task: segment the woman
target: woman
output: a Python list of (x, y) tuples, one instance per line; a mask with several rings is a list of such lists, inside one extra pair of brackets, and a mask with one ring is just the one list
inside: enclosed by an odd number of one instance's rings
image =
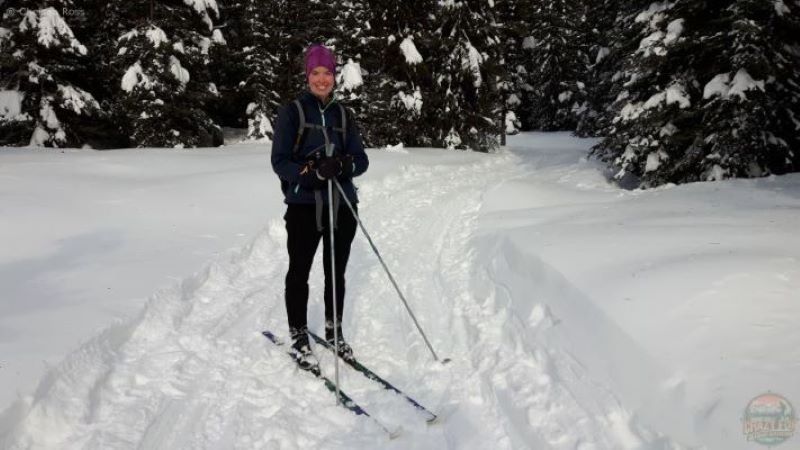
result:
[[(352, 117), (338, 102), (332, 93), (335, 83), (336, 66), (334, 53), (324, 46), (318, 44), (310, 46), (305, 55), (305, 70), (308, 87), (295, 101), (280, 108), (275, 125), (271, 159), (273, 169), (279, 176), (287, 207), (284, 218), (288, 235), (289, 268), (285, 280), (285, 301), (293, 353), (301, 367), (308, 368), (317, 364), (310, 349), (307, 331), (308, 278), (319, 241), (323, 237), (324, 294), (325, 312), (325, 338), (334, 345), (334, 320), (328, 211), (328, 179), (335, 178), (339, 182), (352, 205), (356, 207), (358, 200), (352, 178), (365, 172), (369, 164), (360, 133)], [(344, 340), (341, 330), (345, 290), (345, 270), (357, 224), (356, 220), (344, 201), (339, 202), (339, 192), (334, 183), (334, 230), (338, 340), (339, 354), (345, 358), (353, 358), (352, 350)], [(326, 156), (326, 146), (332, 149), (331, 156)]]

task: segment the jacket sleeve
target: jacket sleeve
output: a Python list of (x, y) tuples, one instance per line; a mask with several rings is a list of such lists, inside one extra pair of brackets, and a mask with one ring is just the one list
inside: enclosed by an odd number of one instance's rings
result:
[(302, 165), (292, 160), (294, 143), (296, 137), (298, 124), (298, 119), (295, 114), (291, 114), (290, 109), (295, 107), (292, 103), (279, 108), (275, 123), (271, 154), (271, 163), (274, 171), (280, 179), (295, 184), (298, 180)]
[(347, 108), (346, 112), (348, 117), (347, 132), (347, 144), (346, 153), (352, 155), (354, 166), (352, 175), (353, 177), (358, 176), (367, 171), (369, 164), (369, 160), (364, 148), (360, 129), (351, 111)]

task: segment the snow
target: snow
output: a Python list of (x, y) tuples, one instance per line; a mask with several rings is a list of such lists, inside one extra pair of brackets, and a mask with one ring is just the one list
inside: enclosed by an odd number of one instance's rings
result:
[(41, 125), (37, 125), (32, 134), (29, 142), (29, 146), (36, 147), (40, 147), (45, 145), (49, 139), (50, 135), (46, 130), (41, 127)]
[(479, 52), (470, 42), (467, 41), (461, 44), (465, 46), (466, 58), (462, 60), (462, 69), (469, 71), (472, 75), (474, 87), (479, 88), (482, 83), (482, 77), (480, 69), (482, 63), (485, 61), (486, 57)]
[(764, 81), (762, 80), (757, 81), (753, 79), (745, 69), (739, 69), (737, 73), (734, 77), (731, 83), (730, 89), (728, 93), (729, 96), (735, 95), (740, 97), (742, 100), (746, 100), (746, 91), (757, 89), (764, 91)]
[(46, 124), (47, 128), (54, 130), (60, 128), (60, 123), (51, 105), (52, 98), (47, 97), (42, 99), (41, 103), (40, 114), (40, 118), (42, 122)]
[(523, 39), (522, 46), (523, 49), (533, 49), (537, 48), (539, 44), (537, 40), (533, 37), (532, 36), (528, 36)]
[(683, 32), (684, 24), (684, 19), (677, 19), (669, 22), (667, 29), (667, 33), (664, 39), (664, 42), (667, 46), (677, 42)]
[(70, 85), (58, 85), (58, 91), (62, 100), (61, 105), (72, 110), (77, 114), (83, 114), (87, 108), (94, 109), (99, 109), (99, 104), (90, 93)]
[(656, 171), (660, 166), (662, 161), (667, 159), (667, 155), (662, 151), (653, 151), (648, 154), (646, 162), (645, 172)]
[(730, 75), (727, 73), (723, 73), (717, 75), (703, 87), (703, 98), (708, 99), (718, 95), (723, 98), (727, 98), (729, 90)]
[(52, 80), (52, 76), (47, 73), (43, 67), (39, 65), (36, 61), (29, 61), (27, 65), (28, 67), (28, 79), (33, 83), (39, 83), (41, 77), (43, 77), (47, 80)]
[(227, 43), (219, 29), (214, 29), (212, 33), (212, 41), (217, 44), (226, 45)]
[(786, 111), (789, 115), (794, 125), (794, 130), (796, 131), (800, 130), (800, 121), (795, 115), (793, 111), (789, 110)]
[[(623, 107), (620, 112), (613, 120), (614, 124), (621, 119), (623, 122), (627, 121), (634, 120), (640, 116), (644, 112), (643, 103), (641, 102), (627, 102)], [(652, 98), (647, 101), (654, 100), (650, 103), (653, 105), (659, 104), (657, 103), (661, 101), (661, 94), (656, 94), (657, 97), (654, 99)]]
[(670, 122), (663, 126), (659, 132), (659, 136), (661, 137), (674, 135), (678, 130), (678, 129), (675, 125)]
[(21, 31), (26, 31), (29, 29), (37, 29), (37, 42), (47, 48), (54, 46), (61, 46), (61, 38), (65, 39), (69, 45), (65, 50), (72, 52), (76, 51), (82, 55), (86, 55), (87, 51), (86, 47), (76, 40), (72, 31), (55, 8), (50, 7), (38, 10), (27, 10), (19, 26)]
[(641, 40), (639, 47), (639, 49), (646, 49), (655, 45), (661, 41), (665, 38), (665, 34), (661, 31), (656, 31)]
[(218, 6), (215, 0), (184, 0), (184, 4), (185, 4), (191, 7), (201, 16), (202, 20), (207, 26), (210, 32), (213, 28), (213, 23), (209, 11), (213, 11), (215, 16), (219, 16)]
[(262, 112), (257, 118), (259, 121), (259, 134), (262, 136), (267, 136), (273, 132), (273, 131), (270, 119), (266, 114)]
[(409, 36), (402, 41), (400, 45), (400, 49), (404, 56), (407, 64), (412, 65), (422, 63), (423, 59), (413, 42), (413, 38)]
[(719, 181), (723, 180), (727, 178), (727, 171), (720, 166), (715, 164), (709, 171), (706, 177), (706, 181)]
[(774, 8), (777, 14), (780, 16), (791, 13), (791, 11), (787, 6), (782, 0), (774, 0)]
[(596, 59), (595, 60), (595, 64), (601, 62), (604, 58), (610, 54), (610, 49), (607, 47), (600, 47), (597, 53)]
[(202, 37), (197, 40), (197, 44), (201, 51), (201, 54), (206, 55), (210, 54), (209, 53), (209, 49), (212, 43), (212, 42), (209, 38), (205, 37)]
[(160, 28), (154, 25), (150, 25), (150, 26), (145, 32), (146, 37), (148, 38), (153, 45), (154, 48), (158, 48), (162, 43), (166, 45), (169, 41), (167, 37), (165, 32)]
[(128, 68), (121, 81), (121, 87), (124, 91), (129, 92), (134, 91), (132, 90), (138, 86), (142, 86), (145, 90), (151, 88), (154, 84), (150, 78), (143, 72), (140, 62), (138, 61)]
[(344, 66), (341, 71), (339, 84), (343, 90), (347, 91), (356, 89), (358, 87), (363, 85), (363, 81), (360, 64), (356, 63), (352, 59), (348, 58), (348, 62)]
[(691, 103), (688, 95), (685, 88), (682, 84), (678, 83), (674, 83), (665, 91), (666, 97), (665, 101), (667, 105), (673, 104), (677, 103), (681, 109), (684, 109), (690, 107)]
[(705, 85), (703, 96), (705, 100), (715, 96), (719, 96), (724, 99), (730, 98), (732, 96), (738, 96), (741, 100), (746, 100), (746, 91), (756, 89), (764, 91), (764, 80), (755, 81), (745, 69), (739, 69), (731, 81), (729, 73), (718, 74), (710, 81)]
[(195, 11), (201, 14), (205, 14), (208, 10), (212, 10), (216, 14), (218, 14), (218, 6), (215, 0), (184, 0), (185, 4), (192, 7)]
[(0, 120), (19, 120), (22, 110), (21, 106), (24, 99), (24, 95), (22, 92), (15, 90), (0, 90)]
[(403, 143), (398, 143), (400, 144), (392, 145), (388, 145), (383, 149), (387, 152), (391, 152), (402, 153), (408, 154), (409, 152), (405, 149)]
[(638, 23), (645, 22), (650, 22), (655, 14), (661, 13), (670, 9), (675, 5), (667, 1), (662, 2), (655, 2), (650, 4), (647, 10), (643, 11), (637, 15), (634, 21)]
[(644, 104), (642, 107), (645, 110), (654, 109), (659, 107), (665, 102), (666, 98), (666, 91), (662, 91), (652, 95)]
[(124, 40), (128, 40), (138, 36), (138, 31), (135, 29), (125, 33), (118, 38), (118, 42)]
[(665, 90), (654, 94), (643, 103), (639, 102), (628, 102), (622, 109), (618, 117), (624, 121), (632, 120), (637, 118), (647, 110), (660, 108), (664, 105), (669, 105), (677, 103), (680, 108), (684, 109), (690, 107), (690, 100), (682, 84), (678, 83), (674, 83)]
[(169, 65), (170, 71), (175, 78), (180, 82), (182, 86), (190, 81), (190, 76), (188, 70), (182, 67), (180, 62), (174, 55), (170, 55), (169, 61)]
[[(0, 408), (0, 447), (11, 449), (229, 448), (602, 449), (751, 449), (741, 430), (742, 411), (752, 398), (768, 390), (800, 403), (796, 374), (800, 357), (799, 306), (795, 299), (800, 286), (800, 175), (692, 184), (629, 192), (607, 184), (602, 164), (584, 159), (594, 140), (581, 140), (564, 133), (525, 133), (509, 137), (510, 147), (493, 154), (400, 147), (402, 151), (369, 150), (371, 169), (358, 180), (362, 219), (438, 353), (453, 360), (447, 365), (435, 364), (362, 235), (357, 235), (349, 263), (344, 333), (363, 362), (443, 417), (440, 425), (426, 426), (408, 405), (347, 368), (341, 368), (342, 387), (378, 419), (405, 432), (391, 442), (368, 420), (337, 407), (331, 395), (317, 380), (296, 371), (285, 354), (258, 335), (264, 328), (286, 335), (282, 288), (286, 265), (282, 199), (263, 144), (197, 150), (135, 149), (118, 151), (7, 149), (0, 150), (0, 189), (5, 220), (0, 223), (0, 281), (5, 290), (0, 309)], [(321, 261), (316, 260), (311, 279), (310, 326), (318, 331), (322, 325)], [(318, 349), (324, 371), (332, 375), (333, 359)]]
[(419, 87), (416, 87), (413, 94), (407, 94), (403, 91), (399, 91), (396, 95), (402, 105), (404, 106), (406, 110), (410, 111), (417, 115), (421, 113), (421, 109), (423, 104), (423, 100)]

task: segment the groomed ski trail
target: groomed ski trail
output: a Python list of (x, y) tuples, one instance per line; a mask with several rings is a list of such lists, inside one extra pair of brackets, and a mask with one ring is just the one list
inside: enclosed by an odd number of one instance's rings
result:
[[(312, 448), (476, 448), (622, 449), (627, 448), (672, 448), (647, 431), (631, 429), (625, 411), (608, 392), (588, 406), (573, 393), (577, 384), (598, 388), (569, 356), (548, 350), (515, 321), (508, 305), (503, 305), (491, 277), (497, 262), (474, 248), (474, 233), (484, 193), (506, 180), (525, 175), (518, 156), (508, 152), (489, 155), (453, 152), (452, 164), (424, 165), (424, 151), (414, 164), (401, 165), (383, 179), (361, 183), (361, 217), (440, 356), (453, 358), (445, 367), (435, 363), (364, 239), (357, 235), (348, 270), (344, 331), (360, 359), (441, 416), (443, 423), (428, 428), (400, 401), (358, 376), (344, 371), (342, 380), (349, 394), (383, 422), (403, 426), (407, 433), (392, 443), (370, 423), (335, 405), (330, 393), (314, 378), (298, 372), (281, 351), (267, 344), (259, 332), (264, 329), (284, 330), (283, 283), (286, 262), (284, 222), (275, 219), (240, 253), (210, 265), (206, 270), (154, 295), (137, 319), (113, 326), (71, 354), (44, 379), (34, 396), (14, 406), (0, 421), (0, 447), (12, 449), (67, 448), (101, 449)], [(310, 281), (312, 328), (321, 329), (321, 262), (318, 255)], [(332, 375), (332, 360), (322, 357), (323, 370)], [(572, 371), (572, 379), (562, 379), (566, 370)]]

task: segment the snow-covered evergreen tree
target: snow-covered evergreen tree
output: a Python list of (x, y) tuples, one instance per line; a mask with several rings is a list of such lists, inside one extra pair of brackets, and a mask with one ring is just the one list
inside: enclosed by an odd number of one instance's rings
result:
[(423, 106), (423, 92), (427, 70), (422, 54), (426, 51), (423, 47), (430, 39), (429, 12), (435, 9), (435, 0), (415, 0), (404, 2), (381, 0), (370, 0), (368, 7), (370, 22), (364, 34), (364, 51), (361, 56), (360, 66), (362, 70), (364, 85), (362, 96), (365, 100), (359, 116), (365, 141), (370, 146), (395, 145), (399, 143), (406, 145), (429, 145), (431, 141), (425, 127), (429, 124), (419, 123)]
[(210, 47), (209, 52), (210, 59), (209, 68), (210, 78), (219, 93), (208, 112), (216, 124), (223, 126), (242, 128), (247, 126), (245, 111), (250, 100), (242, 88), (242, 83), (248, 74), (247, 68), (244, 63), (243, 49), (252, 41), (249, 35), (250, 28), (248, 24), (252, 13), (249, 7), (252, 2), (245, 0), (225, 0), (218, 2), (220, 17), (214, 24), (215, 30), (219, 30), (224, 42)]
[(88, 49), (76, 39), (67, 19), (59, 11), (70, 11), (74, 8), (71, 2), (64, 0), (47, 2), (49, 6), (42, 6), (42, 2), (28, 1), (7, 2), (0, 23), (0, 145), (27, 145), (61, 147), (86, 145), (89, 133), (84, 122), (100, 114), (98, 101), (81, 84), (82, 75), (87, 72)]
[(245, 95), (250, 98), (246, 113), (248, 120), (248, 136), (253, 139), (272, 138), (272, 126), (278, 106), (291, 101), (301, 92), (307, 89), (303, 57), (305, 50), (313, 43), (323, 43), (335, 48), (337, 34), (335, 21), (337, 5), (313, 0), (294, 1), (284, 0), (246, 0), (247, 8), (246, 23), (249, 29), (247, 43), (242, 51), (246, 75), (242, 88)]
[(614, 100), (610, 93), (612, 89), (614, 76), (621, 66), (621, 62), (627, 53), (633, 49), (621, 47), (622, 43), (627, 41), (620, 38), (619, 30), (613, 29), (617, 16), (620, 11), (620, 0), (595, 0), (585, 3), (587, 17), (589, 18), (584, 36), (588, 53), (588, 60), (589, 64), (585, 77), (585, 88), (586, 99), (585, 106), (577, 111), (576, 134), (583, 137), (599, 135), (608, 124), (608, 111)]
[(523, 42), (525, 61), (526, 82), (520, 110), (520, 119), (523, 130), (574, 130), (579, 115), (586, 102), (586, 75), (590, 64), (586, 45), (587, 21), (583, 3), (573, 0), (556, 0), (547, 2), (538, 2), (533, 4), (533, 10), (528, 25), (529, 31)]
[(619, 28), (629, 27), (638, 31), (631, 42), (638, 43), (634, 52), (623, 61), (623, 69), (615, 84), (616, 106), (604, 139), (595, 151), (615, 168), (617, 179), (628, 179), (645, 188), (671, 182), (714, 180), (732, 177), (748, 177), (797, 170), (797, 132), (793, 129), (799, 97), (797, 35), (788, 31), (797, 29), (798, 16), (784, 13), (777, 3), (746, 0), (736, 0), (711, 4), (704, 2), (664, 2), (641, 5), (637, 13), (620, 16)]
[(517, 134), (521, 128), (521, 123), (519, 119), (519, 110), (521, 103), (523, 87), (525, 86), (526, 72), (522, 47), (524, 39), (527, 34), (527, 21), (530, 16), (533, 4), (529, 2), (516, 0), (508, 0), (497, 3), (497, 12), (504, 64), (500, 65), (504, 73), (503, 80), (499, 86), (500, 94), (503, 99), (505, 126), (504, 134)]
[(434, 125), (438, 133), (434, 139), (434, 144), (450, 148), (468, 148), (481, 151), (490, 151), (499, 145), (499, 139), (504, 123), (502, 99), (497, 85), (502, 81), (502, 72), (500, 67), (502, 46), (493, 3), (474, 0), (449, 0), (440, 4), (441, 8), (438, 14), (439, 27), (436, 31), (442, 45), (436, 50), (433, 70), (434, 90), (424, 98), (430, 107), (425, 109), (423, 120)]
[[(362, 135), (366, 134), (363, 125), (365, 120), (368, 116), (368, 106), (371, 100), (369, 96), (370, 92), (364, 84), (364, 76), (367, 72), (361, 64), (368, 61), (364, 58), (374, 49), (377, 38), (373, 33), (371, 10), (366, 0), (351, 0), (339, 3), (335, 11), (337, 15), (334, 22), (337, 26), (335, 51), (339, 61), (337, 75), (336, 97), (355, 114), (355, 118), (361, 126)], [(367, 140), (367, 146), (373, 143)]]
[(271, 139), (273, 135), (272, 122), (276, 109), (288, 93), (281, 93), (281, 85), (285, 89), (286, 83), (281, 83), (281, 76), (284, 71), (281, 66), (281, 56), (285, 54), (281, 47), (286, 44), (285, 35), (281, 30), (290, 5), (285, 1), (263, 0), (244, 0), (244, 16), (242, 22), (244, 26), (241, 30), (240, 47), (236, 48), (234, 54), (243, 66), (243, 78), (240, 82), (238, 91), (247, 101), (245, 113), (248, 130), (248, 139)]
[(121, 123), (125, 135), (130, 136), (131, 144), (137, 146), (209, 146), (222, 144), (221, 128), (209, 117), (206, 109), (219, 93), (209, 75), (210, 50), (212, 46), (226, 44), (220, 30), (213, 29), (212, 18), (217, 17), (217, 6), (214, 0), (198, 0), (151, 2), (151, 10), (142, 17), (143, 11), (118, 0), (109, 6), (119, 12), (122, 24), (141, 23), (116, 38), (116, 53), (111, 62), (118, 88), (113, 94), (113, 108), (115, 116)]

